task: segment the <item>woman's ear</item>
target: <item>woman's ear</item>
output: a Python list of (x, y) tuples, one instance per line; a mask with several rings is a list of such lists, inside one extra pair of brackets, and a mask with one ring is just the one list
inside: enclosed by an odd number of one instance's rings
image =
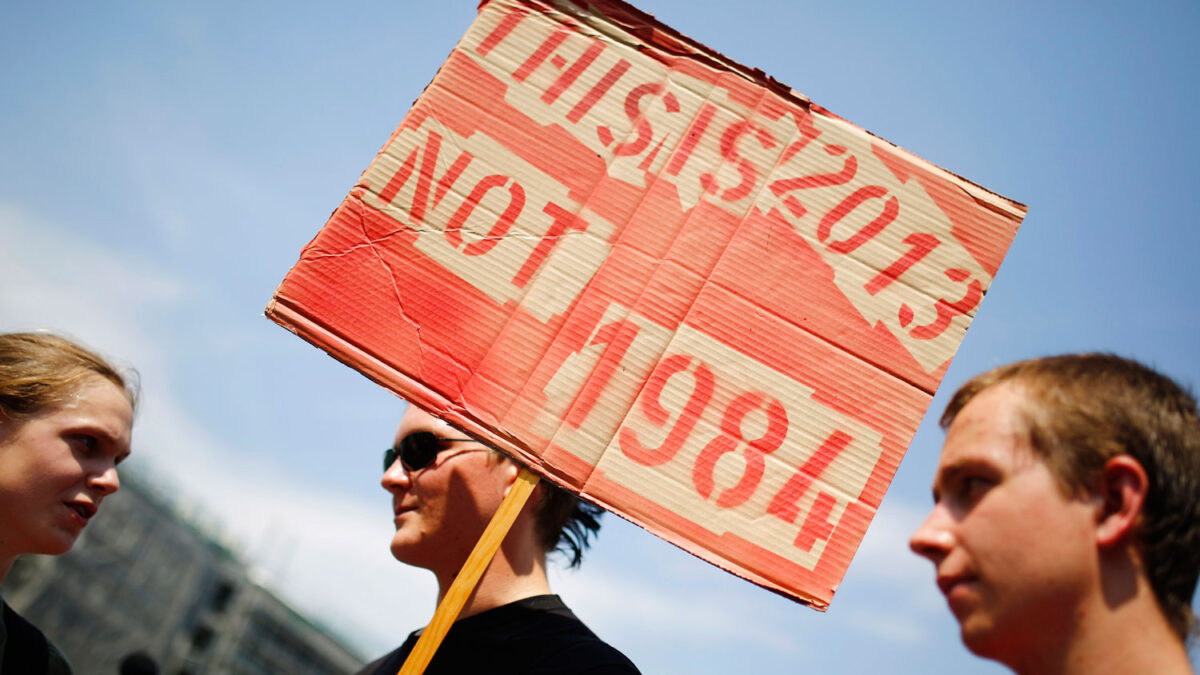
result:
[(496, 470), (500, 473), (504, 482), (504, 493), (507, 494), (514, 484), (520, 472), (520, 466), (515, 462), (504, 455), (499, 453), (495, 453), (498, 459), (498, 465)]
[(1096, 537), (1098, 546), (1111, 547), (1127, 541), (1138, 525), (1149, 487), (1147, 474), (1143, 466), (1131, 455), (1121, 454), (1107, 460), (1102, 470), (1098, 498)]

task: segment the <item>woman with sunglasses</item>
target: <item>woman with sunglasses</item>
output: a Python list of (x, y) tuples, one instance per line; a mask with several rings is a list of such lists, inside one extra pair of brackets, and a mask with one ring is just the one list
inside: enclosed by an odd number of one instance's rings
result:
[[(622, 653), (596, 637), (550, 590), (546, 572), (546, 556), (555, 550), (565, 553), (571, 567), (578, 566), (591, 536), (598, 532), (601, 509), (581, 501), (573, 495), (542, 480), (513, 525), (500, 548), (425, 671), (427, 675), (443, 673), (488, 673), (625, 675), (639, 672)], [(395, 528), (390, 550), (398, 561), (434, 572), (441, 600), (520, 471), (514, 462), (412, 405), (402, 417), (393, 446), (385, 452), (382, 485), (391, 495)], [(396, 650), (366, 666), (359, 675), (395, 675), (420, 636), (417, 630)]]
[[(135, 395), (125, 377), (99, 356), (61, 337), (39, 333), (0, 334), (0, 582), (6, 576), (16, 557), (23, 554), (61, 554), (67, 552), (91, 519), (96, 515), (104, 499), (119, 489), (115, 466), (129, 455)], [(0, 599), (4, 614), (0, 627), (0, 674), (70, 674), (68, 662), (37, 628), (18, 615)]]

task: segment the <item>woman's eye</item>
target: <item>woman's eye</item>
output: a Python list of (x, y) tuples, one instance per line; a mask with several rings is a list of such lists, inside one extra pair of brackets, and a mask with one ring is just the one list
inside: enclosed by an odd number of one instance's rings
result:
[(73, 437), (73, 439), (83, 452), (89, 454), (95, 452), (98, 446), (98, 443), (96, 438), (92, 436), (80, 434)]

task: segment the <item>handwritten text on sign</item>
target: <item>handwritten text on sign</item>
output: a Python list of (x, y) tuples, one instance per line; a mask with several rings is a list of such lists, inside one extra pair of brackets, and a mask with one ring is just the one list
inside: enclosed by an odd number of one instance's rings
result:
[(267, 314), (410, 399), (510, 452), (548, 476), (724, 568), (816, 606), (827, 604), (980, 301), (1024, 211), (875, 137), (613, 0), (578, 5), (569, 1), (492, 0), (283, 284)]
[[(481, 15), (484, 31), (476, 44), (467, 41), (459, 47), (488, 71), (510, 83), (506, 99), (541, 124), (562, 126), (592, 151), (604, 157), (611, 175), (639, 187), (656, 179), (674, 183), (686, 208), (706, 199), (740, 215), (752, 208), (779, 213), (826, 258), (835, 270), (839, 287), (870, 323), (882, 322), (930, 372), (952, 356), (991, 278), (949, 233), (952, 225), (916, 181), (901, 182), (880, 160), (867, 137), (832, 117), (809, 115), (795, 108), (758, 109), (732, 99), (722, 88), (666, 69), (622, 43), (572, 31), (523, 13)], [(625, 114), (615, 121), (610, 112), (615, 103)]]
[[(676, 343), (687, 347), (687, 352), (670, 350), (659, 364), (613, 443), (618, 452), (605, 452), (598, 466), (610, 477), (633, 488), (643, 479), (646, 467), (657, 467), (662, 499), (691, 515), (713, 532), (736, 531), (761, 546), (808, 569), (815, 568), (824, 544), (848, 503), (858, 499), (868, 473), (844, 470), (853, 465), (873, 467), (880, 457), (879, 433), (848, 417), (834, 413), (812, 399), (813, 392), (714, 340), (684, 327), (678, 333)], [(829, 487), (829, 476), (838, 475), (837, 489)], [(738, 526), (747, 521), (756, 523), (750, 531)]]
[[(840, 484), (840, 490), (807, 488), (842, 464), (873, 467), (880, 453), (878, 433), (811, 400), (812, 391), (699, 333), (683, 328), (676, 335), (647, 321), (598, 324), (591, 341), (598, 348), (611, 346), (606, 333), (614, 333), (617, 368), (659, 366), (613, 444), (620, 452), (607, 454), (592, 433), (557, 438), (577, 455), (600, 460), (598, 467), (616, 481), (636, 486), (645, 467), (658, 467), (667, 496), (719, 532), (725, 519), (760, 522), (747, 538), (811, 570), (847, 502), (857, 499), (867, 474), (859, 472), (852, 485)], [(377, 204), (403, 218), (419, 233), (415, 247), (500, 302), (521, 300), (535, 276), (541, 289), (554, 289), (522, 304), (542, 319), (564, 312), (608, 255), (610, 246), (605, 243), (616, 227), (596, 214), (585, 211), (567, 195), (566, 187), (485, 136), (459, 137), (429, 117), (418, 128), (398, 133), (390, 150), (367, 171), (370, 184), (382, 186)], [(562, 366), (544, 392), (550, 402), (572, 402), (582, 393), (591, 405), (567, 418), (568, 428), (578, 428), (615, 383), (577, 362)], [(536, 276), (557, 247), (576, 264), (553, 267), (550, 276)], [(647, 340), (660, 346), (691, 344), (695, 353), (666, 353), (637, 346)], [(652, 356), (637, 365), (626, 363), (626, 353)], [(572, 226), (593, 236), (561, 237)], [(545, 423), (553, 425), (561, 419), (550, 409)], [(404, 203), (408, 211), (399, 214), (390, 203)], [(489, 173), (497, 166), (505, 167), (505, 174)], [(790, 543), (794, 550), (780, 550), (779, 543)], [(821, 420), (815, 428), (807, 420)]]

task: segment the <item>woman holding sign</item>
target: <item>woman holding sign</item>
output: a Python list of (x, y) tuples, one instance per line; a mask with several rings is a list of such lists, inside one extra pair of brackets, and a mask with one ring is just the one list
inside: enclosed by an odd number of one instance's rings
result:
[[(6, 576), (16, 557), (23, 554), (61, 554), (67, 552), (107, 497), (119, 489), (116, 467), (130, 452), (134, 394), (122, 375), (99, 356), (61, 337), (39, 333), (0, 334), (0, 582)], [(0, 671), (7, 673), (63, 675), (72, 672), (65, 658), (36, 628), (1, 602), (4, 620), (0, 623)]]
[[(592, 633), (550, 590), (546, 573), (546, 555), (555, 550), (565, 553), (574, 567), (579, 564), (590, 537), (598, 531), (601, 510), (544, 481), (538, 485), (426, 669), (426, 674), (474, 672), (621, 675), (639, 673), (625, 656)], [(393, 446), (385, 452), (382, 485), (391, 495), (396, 528), (390, 548), (396, 560), (434, 572), (442, 600), (501, 502), (518, 477), (520, 467), (491, 448), (471, 439), (429, 414), (411, 405), (402, 417)], [(400, 648), (366, 666), (359, 675), (395, 675), (415, 646), (421, 631), (414, 631)]]

